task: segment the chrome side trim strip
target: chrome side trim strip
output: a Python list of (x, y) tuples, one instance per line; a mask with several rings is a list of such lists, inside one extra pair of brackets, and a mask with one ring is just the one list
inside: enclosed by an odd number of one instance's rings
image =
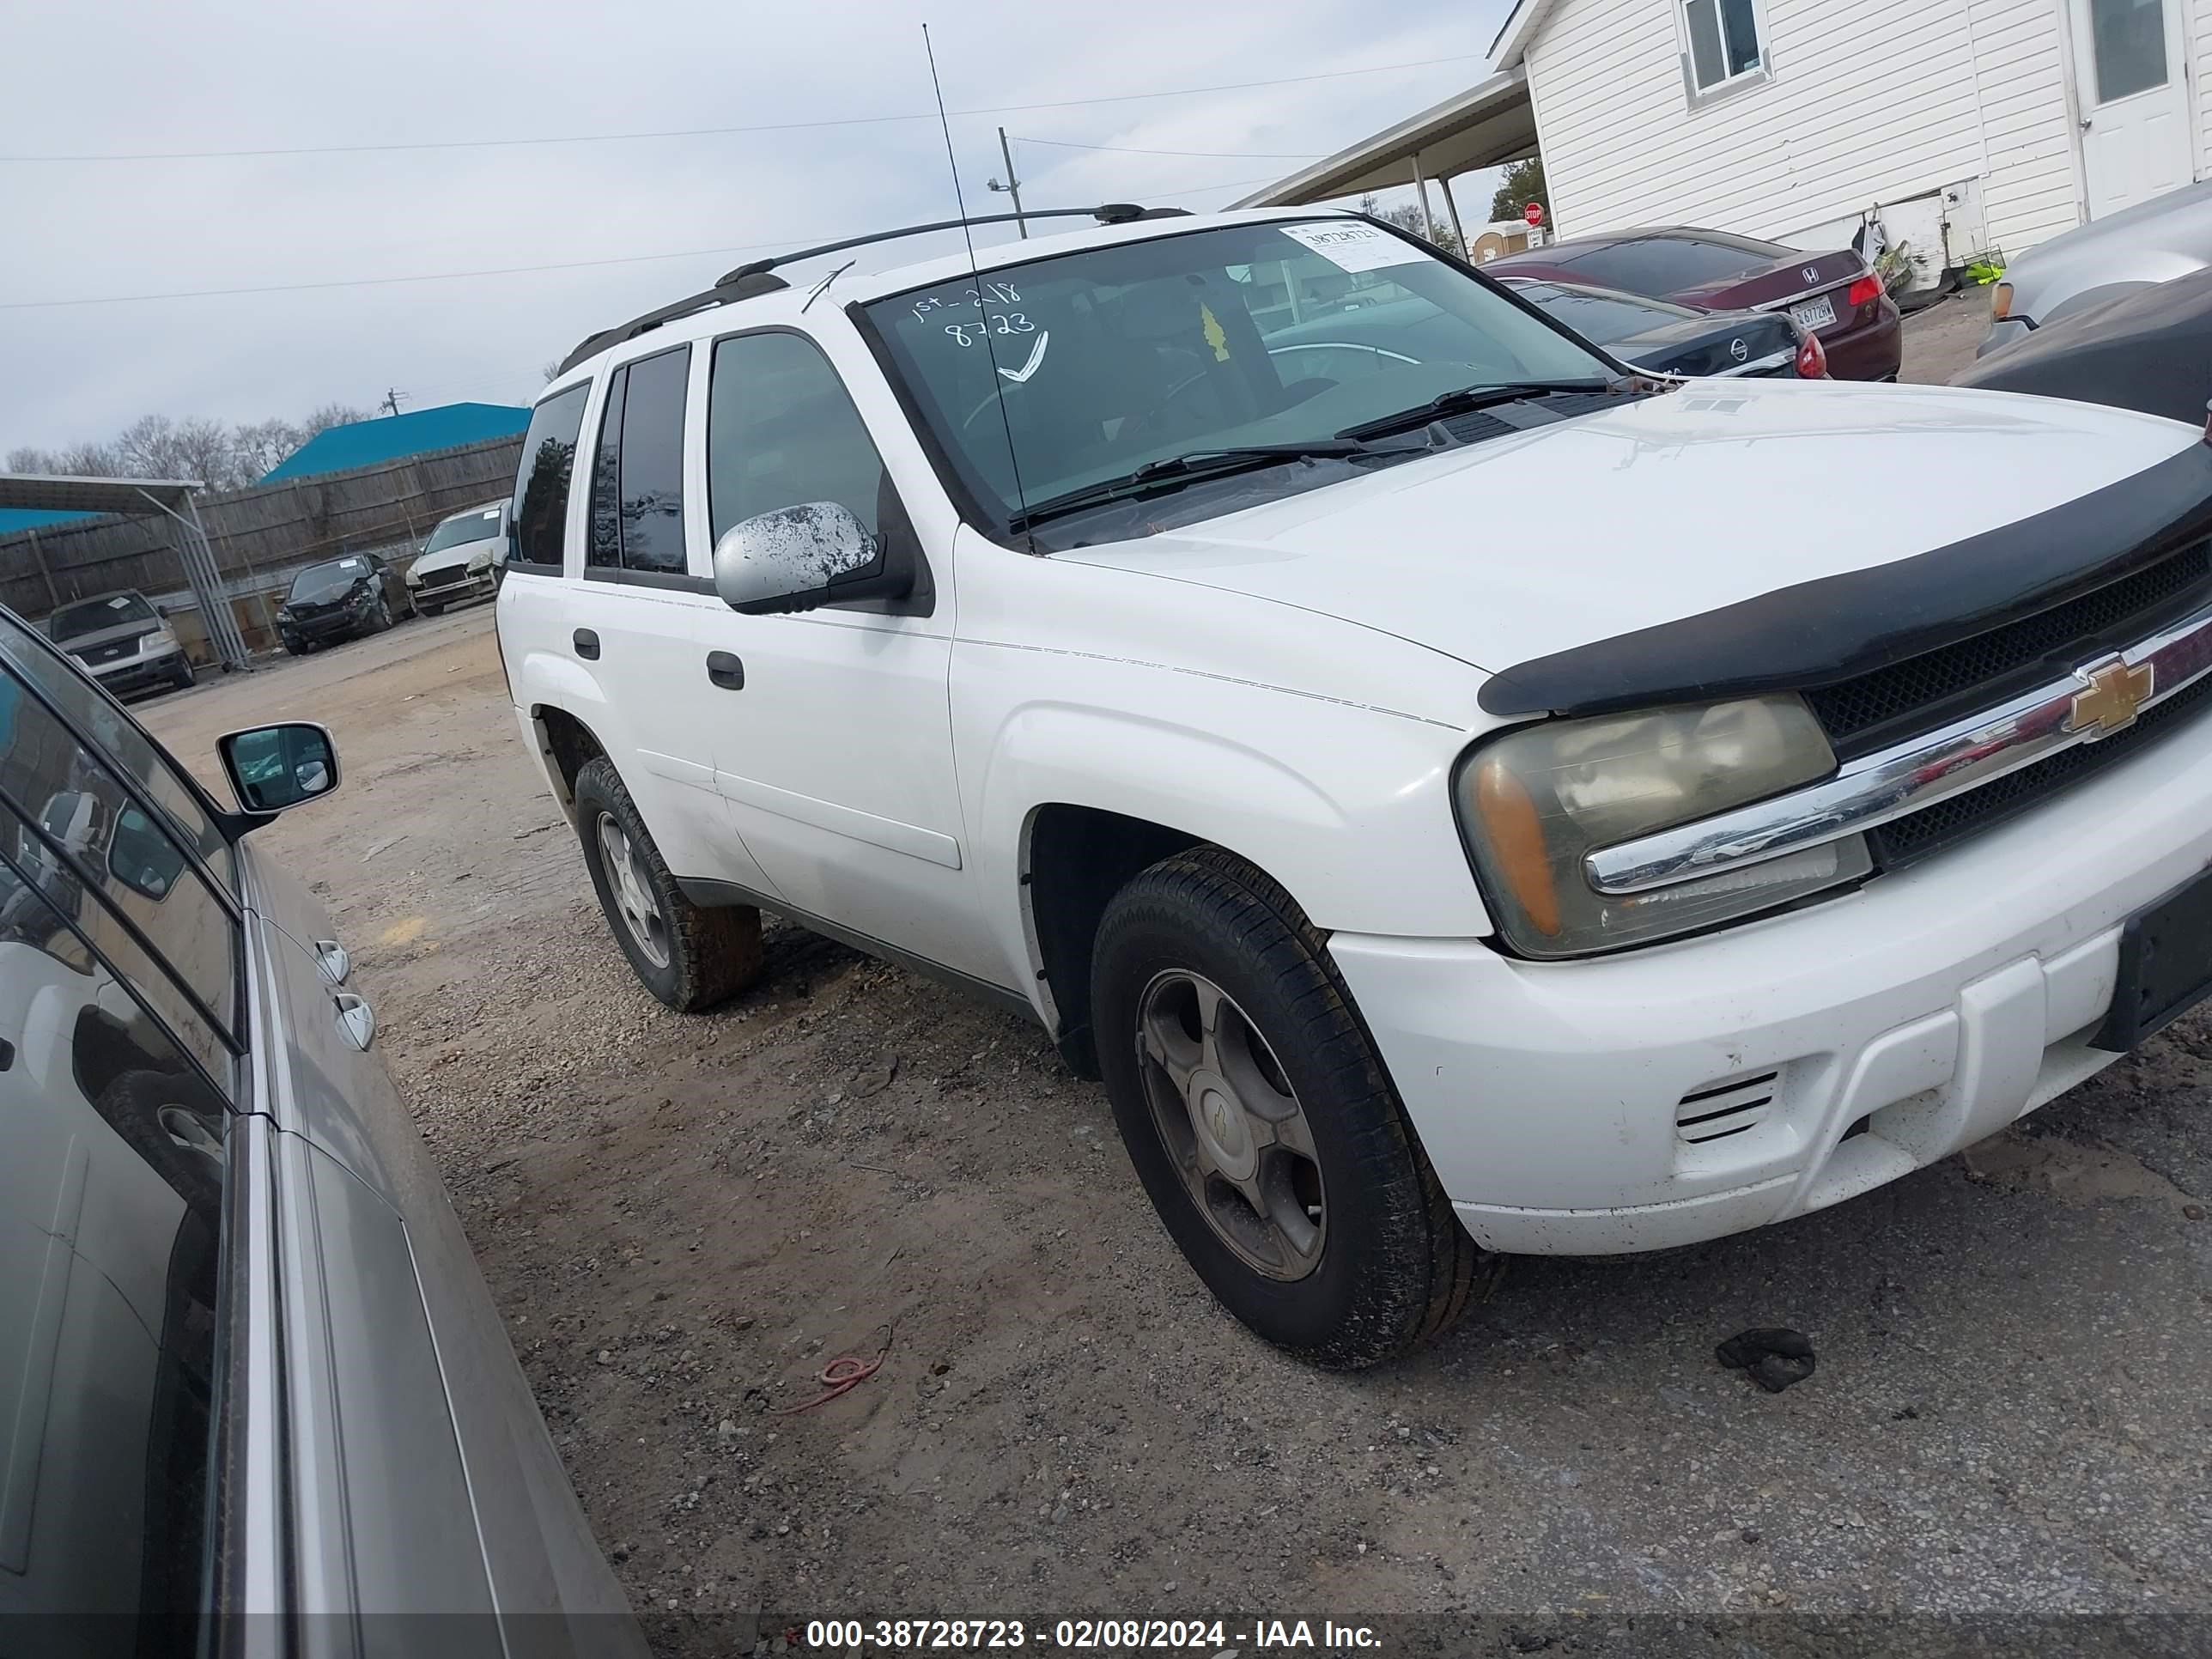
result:
[[(1641, 892), (1760, 862), (1863, 832), (1973, 790), (2058, 753), (2124, 731), (2140, 715), (2212, 674), (2212, 606), (2208, 606), (2125, 651), (2081, 665), (2071, 675), (1929, 734), (1850, 763), (1821, 782), (1759, 803), (1591, 853), (1585, 858), (1585, 874), (1597, 892), (1617, 895)], [(2112, 726), (2092, 717), (2077, 727), (2076, 716), (2101, 701), (2095, 678), (2117, 667), (2150, 671), (2149, 687)]]
[(1785, 350), (1723, 370), (1708, 378), (1729, 378), (1758, 374), (1795, 362), (1797, 354), (1796, 350)]

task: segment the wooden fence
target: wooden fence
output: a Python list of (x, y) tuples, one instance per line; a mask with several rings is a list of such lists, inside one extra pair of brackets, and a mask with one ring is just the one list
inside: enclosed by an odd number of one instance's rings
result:
[[(400, 555), (418, 545), (442, 516), (507, 495), (512, 488), (521, 444), (520, 435), (404, 458), (352, 471), (285, 481), (198, 499), (199, 512), (220, 577), (234, 601), (248, 601), (285, 582), (296, 568), (345, 551), (384, 549)], [(93, 519), (0, 534), (0, 604), (36, 619), (74, 599), (132, 587), (151, 596), (186, 595), (186, 579), (165, 516), (149, 506), (146, 517)]]

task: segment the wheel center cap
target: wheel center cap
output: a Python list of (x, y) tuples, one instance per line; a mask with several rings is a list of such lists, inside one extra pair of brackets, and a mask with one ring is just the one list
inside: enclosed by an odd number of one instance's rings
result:
[(1223, 1175), (1235, 1181), (1249, 1177), (1257, 1160), (1243, 1110), (1233, 1097), (1218, 1084), (1201, 1078), (1193, 1088), (1194, 1127), (1207, 1146), (1215, 1164)]

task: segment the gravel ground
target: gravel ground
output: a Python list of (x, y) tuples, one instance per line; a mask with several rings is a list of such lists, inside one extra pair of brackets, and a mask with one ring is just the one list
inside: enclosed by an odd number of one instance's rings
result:
[[(1099, 1090), (1066, 1076), (1035, 1028), (812, 936), (772, 926), (764, 984), (712, 1016), (672, 1015), (635, 984), (597, 914), (574, 842), (517, 739), (485, 611), (477, 609), (147, 705), (147, 721), (195, 766), (219, 732), (281, 714), (327, 720), (343, 760), (343, 791), (264, 833), (331, 903), (376, 1008), (390, 1062), (432, 1146), (598, 1534), (641, 1612), (883, 1615), (915, 1606), (969, 1613), (1506, 1613), (1545, 1633), (1636, 1614), (2203, 1613), (2212, 1602), (2212, 1233), (2208, 1024), (2192, 1020), (1985, 1146), (1816, 1217), (1705, 1247), (1617, 1261), (1524, 1261), (1451, 1337), (1395, 1366), (1351, 1377), (1288, 1364), (1218, 1311), (1163, 1236), (1134, 1182)], [(1818, 1375), (1773, 1397), (1715, 1364), (1716, 1340), (1765, 1324), (1797, 1327), (1818, 1346)], [(882, 1370), (842, 1400), (796, 1416), (826, 1359), (883, 1354)]]
[(1904, 324), (1904, 352), (1899, 380), (1906, 383), (1943, 384), (1975, 362), (1975, 353), (1989, 328), (1988, 290), (1976, 287), (1949, 296), (1905, 318)]

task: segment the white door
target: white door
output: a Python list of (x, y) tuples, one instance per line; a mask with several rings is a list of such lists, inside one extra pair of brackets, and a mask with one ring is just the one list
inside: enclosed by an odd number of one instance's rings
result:
[[(715, 775), (737, 830), (790, 908), (940, 965), (988, 980), (1004, 968), (983, 922), (965, 849), (951, 744), (948, 681), (953, 610), (948, 569), (937, 573), (928, 604), (834, 605), (798, 615), (744, 615), (722, 608), (701, 614), (701, 645), (732, 659), (742, 690), (708, 703)], [(912, 536), (882, 459), (840, 374), (817, 341), (785, 328), (724, 337), (714, 346), (707, 435), (709, 499), (714, 533), (755, 514), (817, 501), (842, 505), (875, 534)]]
[(2190, 94), (2180, 0), (2070, 0), (2090, 216), (2099, 219), (2188, 183), (2192, 178), (2192, 153), (2188, 104)]

